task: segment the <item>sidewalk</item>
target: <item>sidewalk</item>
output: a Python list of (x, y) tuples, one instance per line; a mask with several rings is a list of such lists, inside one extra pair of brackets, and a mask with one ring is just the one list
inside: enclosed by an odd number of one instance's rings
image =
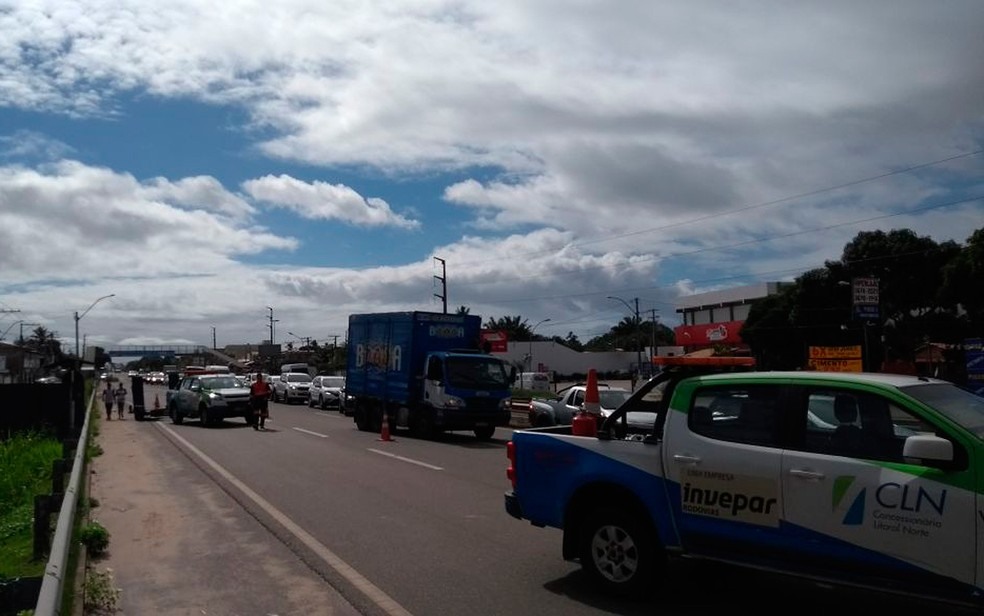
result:
[[(340, 595), (172, 445), (152, 421), (136, 422), (131, 415), (109, 421), (100, 413), (96, 441), (104, 453), (93, 458), (89, 476), (89, 495), (99, 503), (90, 511), (90, 519), (103, 525), (110, 533), (108, 554), (89, 563), (93, 571), (109, 571), (120, 594), (115, 613), (127, 615), (272, 615), (313, 614), (355, 616), (359, 613)], [(76, 595), (76, 614), (112, 612), (82, 612), (83, 597)]]

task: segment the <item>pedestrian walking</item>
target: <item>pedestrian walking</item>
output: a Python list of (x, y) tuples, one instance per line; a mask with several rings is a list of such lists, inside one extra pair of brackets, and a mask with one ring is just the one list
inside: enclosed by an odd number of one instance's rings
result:
[(122, 382), (120, 382), (118, 388), (113, 392), (117, 408), (119, 419), (124, 419), (124, 410), (128, 393)]
[(107, 421), (112, 419), (112, 412), (115, 400), (115, 396), (110, 383), (106, 382), (106, 386), (101, 395), (105, 407), (106, 417)]
[(268, 406), (268, 400), (272, 393), (270, 385), (265, 379), (262, 373), (257, 373), (253, 382), (250, 386), (250, 403), (254, 413), (254, 419), (253, 424), (254, 430), (265, 430), (265, 421), (269, 417)]

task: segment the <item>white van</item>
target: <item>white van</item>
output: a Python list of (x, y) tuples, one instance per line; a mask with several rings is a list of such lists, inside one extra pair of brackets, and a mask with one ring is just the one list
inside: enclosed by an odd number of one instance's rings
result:
[(294, 373), (304, 373), (313, 376), (313, 372), (310, 365), (306, 363), (288, 363), (280, 366), (280, 370), (281, 374)]

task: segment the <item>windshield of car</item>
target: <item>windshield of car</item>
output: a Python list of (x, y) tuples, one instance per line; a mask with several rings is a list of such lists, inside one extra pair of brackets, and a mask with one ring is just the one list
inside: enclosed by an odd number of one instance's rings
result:
[(599, 401), (602, 408), (615, 410), (617, 408), (626, 400), (631, 396), (630, 392), (622, 390), (609, 390), (599, 389)]
[(313, 378), (309, 375), (301, 373), (295, 373), (286, 375), (286, 380), (289, 382), (311, 382)]
[(324, 377), (321, 383), (323, 387), (334, 388), (339, 388), (344, 387), (345, 383), (344, 377)]
[(238, 382), (235, 377), (230, 375), (231, 376), (224, 376), (204, 378), (204, 376), (201, 380), (203, 386), (210, 389), (236, 388), (241, 386)]
[(473, 387), (506, 388), (511, 384), (505, 365), (502, 361), (490, 359), (486, 357), (450, 357), (447, 362), (447, 370), (449, 382), (452, 386), (465, 387)]
[(904, 393), (929, 406), (972, 433), (980, 439), (984, 439), (984, 397), (961, 388), (949, 383), (934, 383), (908, 386), (900, 388)]

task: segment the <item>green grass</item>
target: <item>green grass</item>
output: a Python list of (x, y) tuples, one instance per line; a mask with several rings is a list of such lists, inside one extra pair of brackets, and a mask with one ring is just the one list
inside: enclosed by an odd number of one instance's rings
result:
[(62, 456), (62, 446), (57, 439), (36, 433), (25, 433), (0, 443), (0, 466), (4, 471), (0, 476), (0, 578), (30, 577), (42, 575), (47, 562), (32, 560), (33, 544), (33, 511), (35, 495), (50, 493), (52, 462)]

